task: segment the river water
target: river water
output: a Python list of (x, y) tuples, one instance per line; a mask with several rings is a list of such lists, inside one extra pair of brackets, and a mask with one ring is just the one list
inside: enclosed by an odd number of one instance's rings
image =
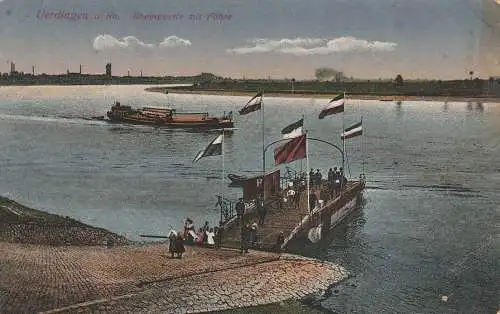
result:
[[(364, 169), (368, 182), (363, 205), (359, 212), (329, 235), (320, 245), (299, 247), (301, 254), (341, 264), (350, 271), (352, 277), (335, 288), (320, 302), (323, 308), (336, 313), (494, 313), (499, 309), (500, 255), (499, 235), (500, 221), (500, 103), (477, 103), (407, 102), (402, 103), (348, 100), (344, 121), (346, 127), (363, 119), (365, 136), (349, 140), (346, 147), (350, 176), (357, 177)], [(44, 86), (40, 87), (0, 87), (0, 193), (23, 204), (61, 215), (66, 215), (139, 241), (139, 234), (166, 234), (171, 227), (181, 229), (184, 217), (192, 217), (198, 225), (206, 220), (213, 225), (219, 221), (215, 195), (222, 192), (230, 198), (237, 198), (242, 191), (222, 185), (222, 160), (220, 156), (201, 159), (197, 164), (192, 162), (195, 155), (215, 137), (215, 133), (198, 133), (141, 126), (111, 125), (101, 121), (90, 121), (85, 118), (104, 114), (114, 100), (137, 106), (170, 106), (187, 111), (208, 111), (215, 114), (238, 109), (250, 98), (241, 97), (162, 94), (144, 92), (145, 86)], [(311, 136), (339, 144), (342, 115), (330, 116), (322, 120), (317, 119), (320, 108), (329, 100), (301, 98), (265, 98), (265, 134), (267, 143), (278, 139), (281, 128), (305, 115), (305, 125)], [(262, 142), (260, 112), (236, 117), (236, 130), (225, 138), (224, 169), (226, 173), (250, 174), (261, 169)], [(340, 155), (328, 145), (310, 142), (310, 168), (320, 168), (326, 176), (327, 168), (341, 164)], [(271, 148), (266, 155), (268, 169), (273, 168)], [(294, 171), (305, 166), (305, 161), (289, 165)]]

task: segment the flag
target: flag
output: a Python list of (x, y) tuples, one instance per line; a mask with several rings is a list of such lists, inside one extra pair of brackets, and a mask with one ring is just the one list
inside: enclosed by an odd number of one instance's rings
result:
[(344, 112), (344, 95), (343, 94), (337, 96), (330, 101), (327, 106), (323, 109), (322, 110), (319, 115), (319, 119), (323, 119), (325, 116), (339, 113)]
[(287, 134), (285, 134), (283, 135), (283, 139), (290, 139), (298, 137), (304, 134), (303, 127), (300, 127)]
[(275, 165), (278, 165), (284, 163), (288, 163), (296, 160), (301, 159), (306, 157), (306, 134), (302, 134), (304, 135), (291, 139), (291, 140), (275, 149), (274, 153)]
[(302, 135), (303, 133), (303, 118), (298, 121), (291, 124), (282, 129), (281, 133), (283, 134), (283, 138), (285, 139), (289, 139), (297, 137)]
[(304, 120), (303, 118), (298, 121), (291, 124), (282, 129), (281, 133), (283, 134), (287, 134), (293, 131), (298, 128), (303, 126), (303, 120)]
[(223, 134), (222, 134), (218, 136), (205, 148), (205, 150), (199, 152), (196, 156), (193, 162), (196, 162), (202, 158), (205, 157), (220, 155), (222, 154), (222, 150)]
[(357, 123), (346, 129), (344, 131), (341, 135), (341, 140), (343, 140), (362, 135), (362, 121), (358, 123)]
[(262, 94), (260, 91), (259, 93), (255, 95), (252, 99), (251, 98), (243, 108), (239, 110), (239, 114), (241, 115), (245, 115), (247, 114), (261, 109), (262, 98)]

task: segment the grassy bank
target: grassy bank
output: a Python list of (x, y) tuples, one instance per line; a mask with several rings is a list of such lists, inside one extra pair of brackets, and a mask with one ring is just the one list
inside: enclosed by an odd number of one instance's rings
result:
[(13, 243), (36, 244), (59, 246), (69, 245), (82, 246), (97, 246), (106, 244), (123, 245), (133, 243), (127, 239), (102, 228), (97, 228), (83, 223), (71, 218), (51, 214), (24, 206), (12, 200), (0, 196), (0, 241)]
[[(400, 95), (384, 95), (362, 94), (348, 94), (349, 98), (361, 100), (392, 101), (444, 101), (453, 102), (481, 102), (500, 103), (500, 97), (470, 96), (472, 97), (462, 96), (422, 96)], [(216, 95), (222, 96), (242, 96), (251, 97), (255, 95), (256, 91), (234, 90), (195, 89), (188, 87), (152, 87), (145, 90), (151, 92), (178, 94)], [(329, 99), (339, 94), (332, 92), (324, 92), (304, 91), (298, 90), (293, 93), (287, 89), (283, 91), (272, 91), (264, 93), (266, 97), (304, 98)]]

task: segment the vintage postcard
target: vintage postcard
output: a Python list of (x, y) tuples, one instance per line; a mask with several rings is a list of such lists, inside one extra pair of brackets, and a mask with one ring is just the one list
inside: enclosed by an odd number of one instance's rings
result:
[(102, 0), (0, 0), (0, 313), (500, 313), (500, 190), (500, 0)]

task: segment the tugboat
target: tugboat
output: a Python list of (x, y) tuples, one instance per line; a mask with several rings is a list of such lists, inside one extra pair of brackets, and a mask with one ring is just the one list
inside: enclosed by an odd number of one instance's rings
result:
[(195, 128), (210, 129), (233, 128), (234, 124), (232, 117), (232, 112), (225, 114), (221, 117), (211, 117), (207, 112), (201, 113), (191, 112), (181, 113), (177, 113), (176, 109), (168, 108), (144, 107), (141, 109), (134, 109), (130, 106), (122, 105), (117, 101), (107, 113), (108, 121), (115, 123), (125, 123), (162, 126), (174, 128)]

